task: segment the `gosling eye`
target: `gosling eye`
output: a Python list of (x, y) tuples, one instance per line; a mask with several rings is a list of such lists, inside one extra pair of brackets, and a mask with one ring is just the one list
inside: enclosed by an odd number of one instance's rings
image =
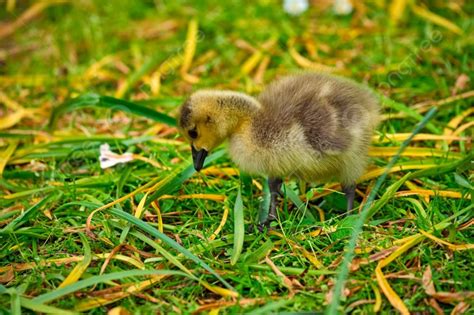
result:
[(198, 134), (196, 129), (195, 128), (188, 131), (188, 136), (189, 134), (190, 138), (195, 139), (198, 137)]

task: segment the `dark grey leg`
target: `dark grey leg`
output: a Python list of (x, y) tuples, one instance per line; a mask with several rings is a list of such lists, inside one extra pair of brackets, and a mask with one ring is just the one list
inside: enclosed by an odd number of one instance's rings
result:
[(276, 220), (276, 219), (277, 198), (281, 195), (282, 178), (269, 178), (268, 181), (270, 192), (271, 199), (270, 200), (270, 207), (267, 219), (263, 222), (259, 223), (259, 230), (261, 230), (262, 231), (264, 227), (269, 227), (272, 221)]
[(276, 220), (276, 215), (277, 199), (281, 194), (282, 179), (280, 178), (272, 179), (274, 178), (269, 178), (268, 181), (271, 197), (270, 207), (269, 214), (267, 220), (272, 220), (270, 221)]
[(355, 184), (351, 184), (349, 185), (342, 185), (342, 190), (345, 194), (347, 201), (347, 211), (352, 210), (355, 196), (355, 190), (356, 186)]

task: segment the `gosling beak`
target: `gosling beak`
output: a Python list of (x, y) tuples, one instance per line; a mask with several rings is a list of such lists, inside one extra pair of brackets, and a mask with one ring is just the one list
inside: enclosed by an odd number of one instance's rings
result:
[(205, 149), (197, 150), (191, 144), (192, 150), (192, 154), (194, 166), (195, 170), (199, 172), (202, 168), (206, 157), (208, 153)]

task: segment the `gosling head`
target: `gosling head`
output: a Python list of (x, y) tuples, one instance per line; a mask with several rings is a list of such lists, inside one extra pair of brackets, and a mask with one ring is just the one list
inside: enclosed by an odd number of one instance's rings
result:
[(226, 140), (236, 130), (243, 118), (248, 117), (261, 106), (259, 103), (251, 97), (242, 93), (227, 91), (203, 90), (196, 92), (189, 97), (180, 108), (179, 123), (179, 128), (183, 136), (187, 138), (191, 145), (194, 168), (198, 171), (202, 169), (206, 157), (208, 153)]

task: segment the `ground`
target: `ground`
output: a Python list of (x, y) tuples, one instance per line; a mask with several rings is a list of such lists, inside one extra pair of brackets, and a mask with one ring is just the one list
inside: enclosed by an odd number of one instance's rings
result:
[[(312, 0), (308, 10), (297, 16), (288, 15), (280, 1), (259, 0), (251, 4), (238, 1), (5, 1), (0, 3), (0, 309), (2, 313), (38, 312), (143, 313), (210, 313), (214, 314), (322, 311), (332, 304), (332, 312), (373, 313), (459, 313), (472, 311), (473, 281), (472, 149), (474, 57), (473, 1), (358, 1), (349, 15), (335, 15), (331, 0)], [(278, 214), (280, 223), (264, 234), (247, 228), (257, 221), (259, 208), (269, 207), (266, 179), (239, 173), (225, 153), (225, 146), (214, 153), (208, 166), (197, 175), (192, 169), (190, 148), (174, 126), (177, 108), (191, 91), (201, 88), (231, 89), (255, 95), (272, 79), (302, 70), (332, 72), (368, 85), (380, 96), (384, 117), (373, 138), (371, 166), (358, 185), (356, 209), (348, 213), (338, 184), (286, 182)], [(116, 154), (129, 152), (128, 161), (103, 170), (99, 162), (99, 147), (107, 143)], [(340, 300), (334, 292), (335, 283), (347, 279)], [(400, 155), (398, 151), (412, 133), (417, 133)], [(364, 215), (368, 215), (360, 235), (354, 235)], [(349, 263), (342, 263), (346, 252)]]

